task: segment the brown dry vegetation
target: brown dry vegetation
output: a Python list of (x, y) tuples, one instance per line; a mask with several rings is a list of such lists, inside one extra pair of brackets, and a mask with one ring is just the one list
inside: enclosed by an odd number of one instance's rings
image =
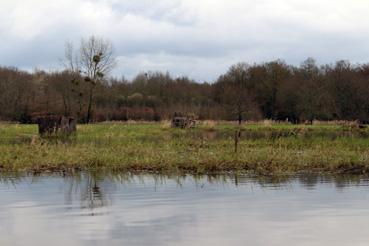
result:
[[(211, 83), (204, 83), (186, 78), (172, 78), (169, 74), (158, 72), (152, 72), (139, 74), (133, 80), (105, 78), (95, 83), (93, 88), (94, 94), (91, 116), (93, 121), (119, 121), (136, 120), (157, 121), (161, 119), (169, 119), (175, 112), (194, 113), (202, 120), (252, 120), (269, 119), (299, 123), (310, 122), (314, 120), (336, 120), (340, 121), (353, 120), (358, 120), (362, 122), (369, 122), (369, 64), (353, 65), (343, 60), (332, 65), (318, 66), (312, 59), (308, 59), (298, 67), (289, 65), (279, 60), (265, 63), (249, 65), (241, 63), (233, 66), (216, 80)], [(84, 82), (80, 76), (71, 70), (51, 73), (40, 71), (30, 73), (12, 68), (0, 67), (0, 120), (30, 122), (33, 114), (38, 113), (50, 113), (68, 116), (80, 116), (78, 120), (83, 121), (90, 104), (89, 96), (89, 84)]]

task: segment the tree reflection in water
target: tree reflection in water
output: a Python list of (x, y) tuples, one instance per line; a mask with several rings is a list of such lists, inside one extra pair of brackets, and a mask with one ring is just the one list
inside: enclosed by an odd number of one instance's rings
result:
[(102, 176), (95, 172), (90, 175), (87, 175), (86, 179), (86, 183), (85, 187), (83, 191), (81, 191), (81, 196), (82, 208), (88, 208), (92, 209), (106, 206), (107, 204), (106, 198), (104, 193), (101, 187), (100, 186), (104, 184), (104, 181)]
[[(109, 205), (107, 194), (110, 194), (111, 183), (105, 180), (104, 173), (98, 172), (90, 172), (86, 173), (78, 173), (64, 178), (66, 184), (68, 188), (66, 188), (65, 200), (67, 204), (73, 207), (74, 199), (80, 201), (80, 209), (89, 209), (93, 210), (99, 208), (104, 207)], [(74, 196), (79, 195), (76, 197)]]
[(54, 179), (56, 178), (62, 182), (62, 189), (65, 193), (65, 202), (67, 209), (74, 209), (77, 203), (79, 208), (93, 210), (88, 215), (96, 215), (98, 211), (94, 211), (112, 204), (112, 195), (119, 185), (135, 184), (145, 186), (145, 183), (149, 183), (149, 186), (153, 188), (154, 193), (158, 187), (164, 187), (168, 181), (174, 181), (180, 189), (188, 180), (199, 188), (203, 188), (207, 185), (216, 184), (225, 184), (237, 186), (245, 184), (256, 184), (262, 187), (288, 188), (293, 186), (292, 183), (296, 183), (308, 190), (314, 190), (320, 183), (333, 183), (337, 190), (342, 190), (350, 186), (369, 184), (369, 176), (357, 175), (329, 175), (307, 174), (276, 176), (262, 176), (247, 174), (240, 174), (234, 173), (215, 175), (196, 175), (174, 174), (170, 175), (156, 174), (142, 174), (103, 171), (99, 171), (69, 173), (68, 175), (61, 173), (52, 173), (35, 175), (31, 175), (23, 173), (4, 173), (0, 172), (0, 184), (14, 188), (16, 188), (18, 183), (26, 182), (31, 184), (41, 182), (45, 179)]

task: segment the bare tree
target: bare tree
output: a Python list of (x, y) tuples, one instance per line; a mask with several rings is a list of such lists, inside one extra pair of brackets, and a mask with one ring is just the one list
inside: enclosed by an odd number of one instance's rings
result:
[[(87, 40), (82, 39), (78, 53), (75, 53), (71, 43), (66, 43), (65, 54), (65, 65), (67, 69), (72, 71), (77, 74), (79, 78), (83, 78), (83, 82), (87, 84), (87, 112), (84, 120), (87, 124), (91, 121), (92, 115), (94, 96), (96, 86), (103, 81), (103, 80), (116, 65), (116, 60), (113, 53), (113, 46), (111, 42), (91, 35)], [(79, 79), (74, 79), (73, 82), (76, 86), (80, 84)], [(79, 90), (79, 95), (81, 98), (84, 94)], [(82, 108), (82, 100), (80, 100), (80, 108)]]
[(249, 92), (247, 86), (247, 82), (249, 78), (249, 65), (243, 63), (239, 63), (232, 66), (227, 73), (218, 80), (220, 87), (222, 100), (225, 105), (229, 106), (231, 111), (235, 114), (240, 125), (242, 123), (244, 114), (247, 112), (249, 104)]

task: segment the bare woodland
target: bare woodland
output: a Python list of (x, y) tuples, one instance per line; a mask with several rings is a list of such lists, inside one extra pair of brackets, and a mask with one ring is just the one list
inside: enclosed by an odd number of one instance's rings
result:
[(186, 77), (174, 78), (167, 72), (147, 72), (139, 74), (131, 80), (110, 77), (110, 73), (116, 63), (112, 45), (108, 40), (92, 37), (83, 41), (75, 50), (72, 44), (67, 43), (64, 65), (64, 70), (56, 72), (35, 71), (31, 73), (11, 67), (0, 67), (0, 120), (31, 123), (34, 115), (51, 114), (77, 117), (80, 123), (107, 121), (145, 120), (154, 121), (171, 117), (174, 112), (191, 113), (197, 115), (199, 119), (234, 120), (238, 121), (268, 119), (286, 121), (294, 123), (316, 120), (357, 120), (361, 122), (369, 122), (369, 64), (354, 65), (347, 61), (339, 61), (333, 64), (318, 66), (312, 57), (297, 66), (289, 65), (280, 60), (256, 64), (239, 63), (232, 66), (214, 82), (196, 81)]

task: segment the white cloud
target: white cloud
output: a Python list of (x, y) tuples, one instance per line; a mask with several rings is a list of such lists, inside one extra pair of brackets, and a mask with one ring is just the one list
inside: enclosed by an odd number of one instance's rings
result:
[(188, 75), (198, 79), (213, 79), (228, 68), (233, 63), (239, 61), (256, 62), (279, 58), (297, 64), (309, 56), (313, 56), (322, 62), (332, 62), (338, 59), (349, 59), (355, 62), (364, 62), (369, 53), (366, 42), (369, 37), (369, 17), (366, 12), (369, 6), (369, 2), (365, 0), (311, 0), (307, 1), (297, 0), (166, 0), (67, 0), (54, 1), (43, 0), (0, 0), (0, 64), (24, 67), (41, 67), (48, 68), (63, 56), (63, 43), (67, 40), (78, 42), (82, 38), (93, 34), (103, 36), (113, 41), (117, 54), (123, 62), (115, 71), (116, 75), (125, 74), (131, 76), (139, 71), (160, 69)]

